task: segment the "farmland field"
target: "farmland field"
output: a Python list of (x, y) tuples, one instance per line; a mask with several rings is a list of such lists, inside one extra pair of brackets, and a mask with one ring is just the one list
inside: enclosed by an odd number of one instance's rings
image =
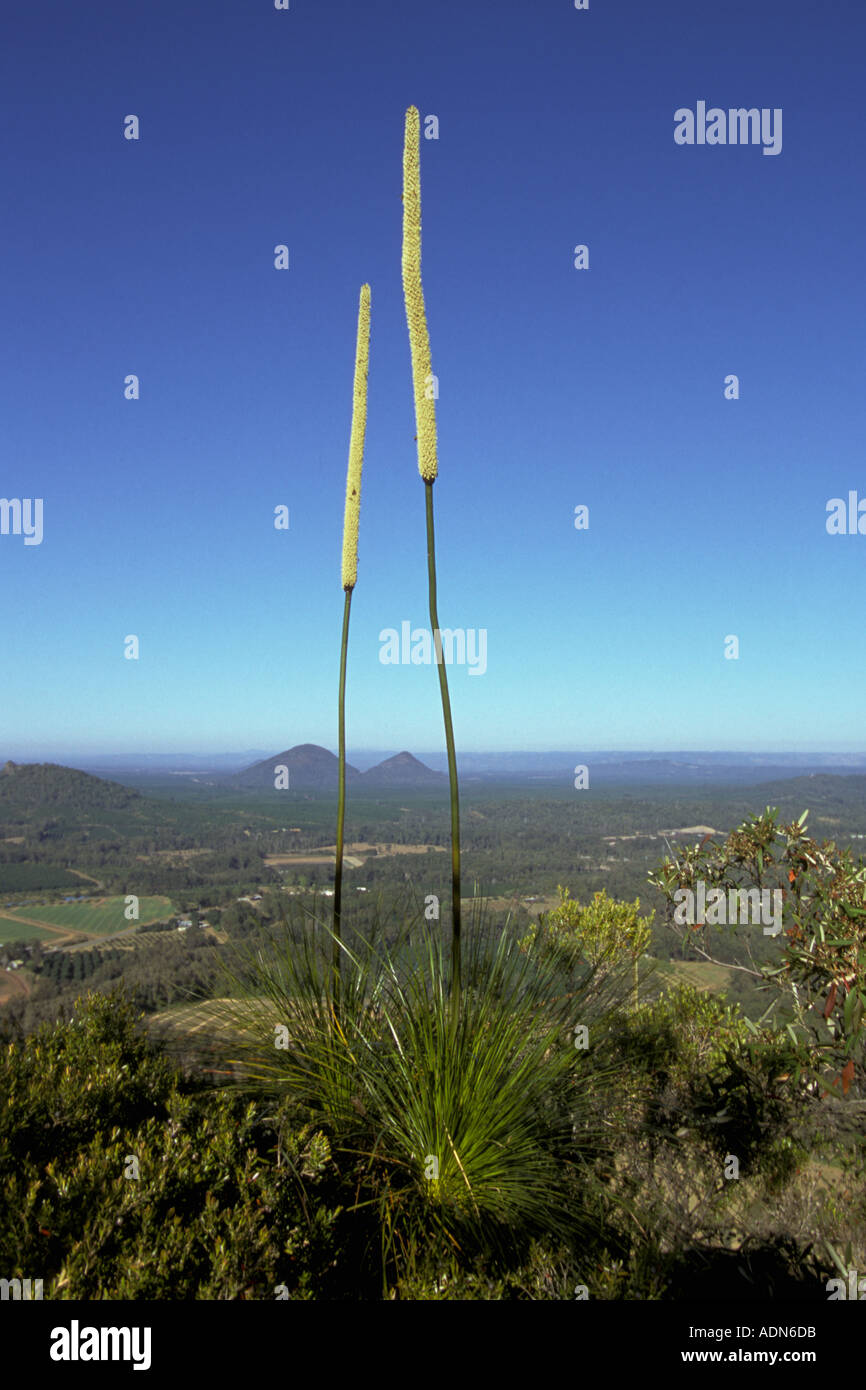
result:
[(44, 905), (30, 904), (17, 908), (0, 908), (0, 941), (17, 939), (27, 936), (57, 938), (58, 934), (85, 935), (99, 937), (126, 930), (133, 931), (136, 926), (164, 919), (172, 915), (172, 901), (166, 896), (141, 897), (139, 901), (139, 918), (132, 922), (124, 917), (125, 899), (122, 895), (77, 903)]
[[(229, 1037), (235, 1032), (236, 1025), (234, 1012), (239, 1006), (236, 1001), (224, 998), (203, 1001), (171, 1007), (149, 1019), (148, 1026), (155, 1034), (164, 1038), (201, 1035)], [(274, 1010), (267, 1000), (261, 1000), (261, 1008), (266, 1034), (270, 1033)], [(255, 1005), (249, 1003), (247, 1019), (255, 1013)]]
[(29, 922), (14, 920), (8, 915), (0, 914), (0, 945), (7, 941), (34, 941), (38, 940), (56, 943), (59, 939), (57, 933)]
[[(175, 940), (178, 934), (173, 932), (168, 933), (161, 931), (135, 932), (112, 938), (108, 947), (112, 952), (121, 951), (129, 954), (148, 950), (158, 946), (168, 940)], [(100, 944), (92, 939), (77, 942), (64, 949), (70, 954), (91, 951)], [(138, 925), (132, 922), (131, 926)]]
[(202, 1028), (211, 1027), (219, 1028), (221, 1023), (221, 1009), (226, 1001), (218, 999), (171, 1007), (154, 1016), (149, 1022), (151, 1027), (168, 1032), (193, 1033)]
[[(446, 845), (418, 843), (407, 844), (392, 842), (356, 842), (344, 844), (344, 861), (352, 867), (360, 867), (368, 856), (383, 858), (405, 855), (421, 855), (429, 853), (447, 853)], [(292, 851), (266, 855), (264, 861), (267, 867), (283, 867), (295, 864), (333, 864), (336, 851), (336, 845), (327, 845), (314, 852), (304, 851)]]

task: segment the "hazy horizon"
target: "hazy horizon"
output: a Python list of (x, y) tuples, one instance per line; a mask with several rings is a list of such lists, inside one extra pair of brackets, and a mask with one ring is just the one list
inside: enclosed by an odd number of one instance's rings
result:
[[(822, 763), (826, 765), (853, 766), (866, 765), (866, 749), (830, 749), (788, 750), (778, 747), (756, 749), (610, 748), (522, 748), (488, 749), (458, 749), (458, 761), (464, 764), (521, 761), (528, 764), (586, 756), (604, 762), (633, 760), (703, 762), (732, 766), (742, 760), (744, 765), (790, 765)], [(219, 763), (245, 766), (303, 744), (314, 744), (315, 740), (303, 739), (295, 743), (275, 744), (269, 748), (190, 750), (131, 749), (119, 750), (68, 748), (46, 749), (0, 748), (0, 762), (66, 762), (128, 766), (138, 761), (190, 763), (198, 759), (205, 769)], [(382, 748), (348, 747), (346, 760), (361, 769), (405, 751), (431, 766), (448, 766), (445, 749), (417, 748), (393, 745)], [(336, 744), (316, 744), (336, 754)]]

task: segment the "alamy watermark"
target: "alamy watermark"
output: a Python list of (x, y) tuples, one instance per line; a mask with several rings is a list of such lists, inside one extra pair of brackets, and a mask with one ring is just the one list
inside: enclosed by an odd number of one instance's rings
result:
[(30, 1301), (43, 1299), (43, 1278), (33, 1279), (29, 1278), (25, 1279), (15, 1278), (11, 1279), (1, 1278), (0, 1283), (0, 1300)]
[(826, 504), (827, 517), (825, 524), (827, 533), (831, 535), (849, 535), (866, 534), (866, 498), (859, 500), (857, 490), (849, 490), (847, 500), (840, 498), (830, 498)]
[(402, 621), (400, 632), (393, 628), (384, 629), (379, 632), (380, 647), (379, 660), (382, 664), (431, 665), (435, 651), (436, 664), (469, 665), (469, 675), (483, 675), (487, 668), (487, 629), (435, 629), (432, 635), (428, 629), (412, 629), (410, 621)]
[(672, 894), (677, 905), (673, 919), (676, 925), (704, 925), (763, 924), (763, 935), (777, 936), (782, 930), (783, 889), (730, 889), (726, 891), (715, 886), (708, 890), (704, 881), (698, 881), (695, 891), (688, 888), (679, 888)]
[(51, 1332), (50, 1358), (54, 1361), (120, 1361), (131, 1362), (134, 1371), (147, 1370), (151, 1367), (151, 1351), (152, 1331), (150, 1327), (113, 1326), (109, 1327), (80, 1326), (78, 1319), (72, 1319), (69, 1327), (57, 1326)]
[(690, 108), (678, 108), (674, 114), (675, 125), (674, 140), (679, 145), (763, 144), (763, 155), (778, 155), (782, 149), (782, 108), (731, 108), (727, 110), (714, 107), (708, 109), (706, 101), (698, 100), (694, 113)]
[(866, 1277), (860, 1278), (856, 1270), (849, 1268), (847, 1272), (847, 1282), (841, 1278), (832, 1278), (827, 1282), (826, 1287), (829, 1301), (848, 1300), (866, 1301)]
[(0, 498), (0, 535), (24, 535), (24, 545), (38, 545), (42, 543), (43, 535), (43, 499), (39, 498), (34, 499)]

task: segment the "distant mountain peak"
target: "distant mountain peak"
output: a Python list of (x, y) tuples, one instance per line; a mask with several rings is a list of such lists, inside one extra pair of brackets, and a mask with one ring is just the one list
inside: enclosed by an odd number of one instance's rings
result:
[[(275, 784), (275, 769), (280, 766), (287, 766), (289, 774), (289, 790), (337, 790), (340, 760), (330, 750), (315, 744), (303, 743), (273, 755), (234, 775), (230, 780), (237, 785), (250, 788), (273, 788)], [(348, 786), (359, 785), (383, 788), (394, 787), (407, 788), (440, 785), (447, 780), (445, 774), (433, 771), (406, 749), (363, 773), (350, 764), (346, 764), (346, 781)]]
[[(287, 767), (289, 775), (289, 790), (329, 790), (336, 789), (338, 782), (339, 761), (335, 754), (321, 746), (310, 743), (303, 743), (275, 754), (254, 764), (233, 776), (231, 781), (238, 785), (251, 788), (275, 788), (275, 769), (280, 766)], [(350, 784), (360, 779), (361, 775), (357, 769), (346, 763), (346, 782)]]
[(363, 776), (363, 780), (369, 785), (410, 787), (440, 784), (445, 780), (445, 774), (434, 771), (421, 762), (408, 751), (404, 750), (369, 769)]

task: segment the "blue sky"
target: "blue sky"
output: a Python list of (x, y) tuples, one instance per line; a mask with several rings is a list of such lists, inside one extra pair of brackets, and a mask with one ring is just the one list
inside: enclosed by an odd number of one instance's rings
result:
[[(866, 14), (853, 0), (822, 8), (780, 0), (719, 6), (603, 0), (518, 3), (293, 0), (287, 12), (264, 0), (150, 0), (146, 6), (47, 2), (5, 18), (3, 54), (0, 496), (43, 500), (43, 543), (0, 534), (0, 753), (283, 749), (305, 740), (336, 747), (341, 538), (359, 285), (372, 284), (371, 364), (358, 583), (353, 600), (348, 693), (349, 748), (436, 748), (442, 737), (435, 668), (380, 662), (382, 630), (428, 626), (423, 486), (416, 467), (409, 351), (400, 277), (402, 139), (406, 106), (439, 118), (439, 140), (422, 140), (423, 278), (439, 399), (438, 560), (442, 625), (487, 633), (487, 671), (450, 667), (455, 736), (462, 749), (862, 749), (866, 666), (861, 635), (866, 535), (827, 535), (827, 501), (865, 490), (862, 59)], [(676, 145), (674, 113), (698, 105), (783, 110), (782, 151), (767, 157), (760, 145)], [(123, 399), (127, 374), (140, 377), (140, 400)], [(274, 247), (289, 246), (289, 270), (274, 269)], [(124, 139), (126, 115), (139, 116), (140, 139)], [(140, 659), (124, 659), (126, 635), (139, 636)], [(576, 505), (589, 506), (589, 530), (574, 529)], [(589, 246), (589, 270), (574, 269), (577, 244)], [(289, 530), (273, 528), (277, 505), (289, 507)], [(727, 635), (739, 636), (739, 660), (724, 659)], [(738, 375), (740, 399), (724, 399), (727, 375)]]

